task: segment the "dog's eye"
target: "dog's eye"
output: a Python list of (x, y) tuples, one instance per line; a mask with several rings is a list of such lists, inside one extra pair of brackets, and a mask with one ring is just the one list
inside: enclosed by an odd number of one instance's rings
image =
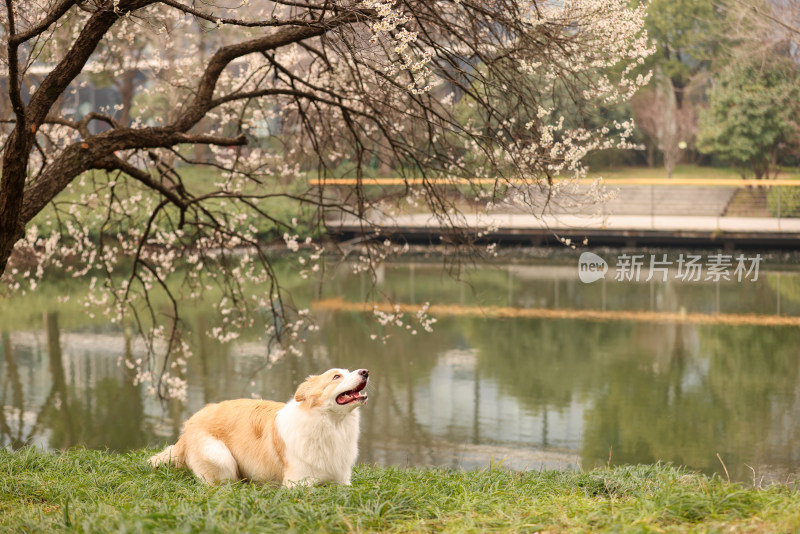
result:
[(335, 376), (334, 374), (333, 380), (337, 380), (341, 378), (341, 375), (337, 374)]

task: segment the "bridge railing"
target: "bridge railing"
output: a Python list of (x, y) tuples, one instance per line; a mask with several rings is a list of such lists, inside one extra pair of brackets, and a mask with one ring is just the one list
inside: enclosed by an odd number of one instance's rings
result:
[[(649, 226), (655, 230), (660, 219), (691, 216), (717, 219), (717, 227), (734, 219), (761, 219), (763, 223), (773, 225), (780, 231), (783, 220), (800, 220), (800, 180), (786, 179), (760, 180), (732, 178), (702, 179), (646, 179), (611, 178), (602, 180), (609, 197), (602, 202), (589, 192), (596, 181), (592, 179), (579, 180), (565, 197), (532, 196), (529, 206), (542, 215), (556, 217), (570, 215), (607, 217), (611, 216), (638, 217), (637, 227)], [(384, 178), (364, 178), (360, 184), (366, 188), (378, 187), (391, 188), (422, 184), (422, 179)], [(430, 180), (431, 183), (441, 186), (453, 186), (454, 190), (469, 185), (487, 188), (496, 185), (493, 179), (480, 178), (465, 180)], [(312, 185), (351, 187), (359, 183), (351, 177), (310, 181)], [(526, 185), (523, 180), (503, 180), (498, 182), (501, 187)], [(514, 212), (513, 208), (500, 207), (499, 213)]]

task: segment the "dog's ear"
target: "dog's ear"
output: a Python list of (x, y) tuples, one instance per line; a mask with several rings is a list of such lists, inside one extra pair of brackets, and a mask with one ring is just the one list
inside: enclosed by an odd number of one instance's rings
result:
[(310, 391), (312, 387), (313, 381), (319, 376), (315, 375), (309, 375), (303, 383), (297, 389), (294, 397), (297, 402), (301, 402), (307, 398)]

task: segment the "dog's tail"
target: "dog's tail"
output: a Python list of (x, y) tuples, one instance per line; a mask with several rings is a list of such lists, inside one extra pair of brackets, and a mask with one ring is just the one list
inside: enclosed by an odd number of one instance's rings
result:
[(183, 467), (184, 464), (180, 449), (177, 444), (168, 446), (162, 451), (155, 455), (149, 458), (149, 463), (154, 467), (158, 467), (161, 465), (170, 465), (176, 467)]

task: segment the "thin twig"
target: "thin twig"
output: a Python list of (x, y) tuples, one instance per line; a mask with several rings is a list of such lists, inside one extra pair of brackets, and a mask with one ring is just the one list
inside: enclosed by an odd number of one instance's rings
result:
[(727, 483), (730, 484), (730, 477), (726, 466), (719, 453), (716, 454), (716, 455), (722, 465), (727, 478)]

